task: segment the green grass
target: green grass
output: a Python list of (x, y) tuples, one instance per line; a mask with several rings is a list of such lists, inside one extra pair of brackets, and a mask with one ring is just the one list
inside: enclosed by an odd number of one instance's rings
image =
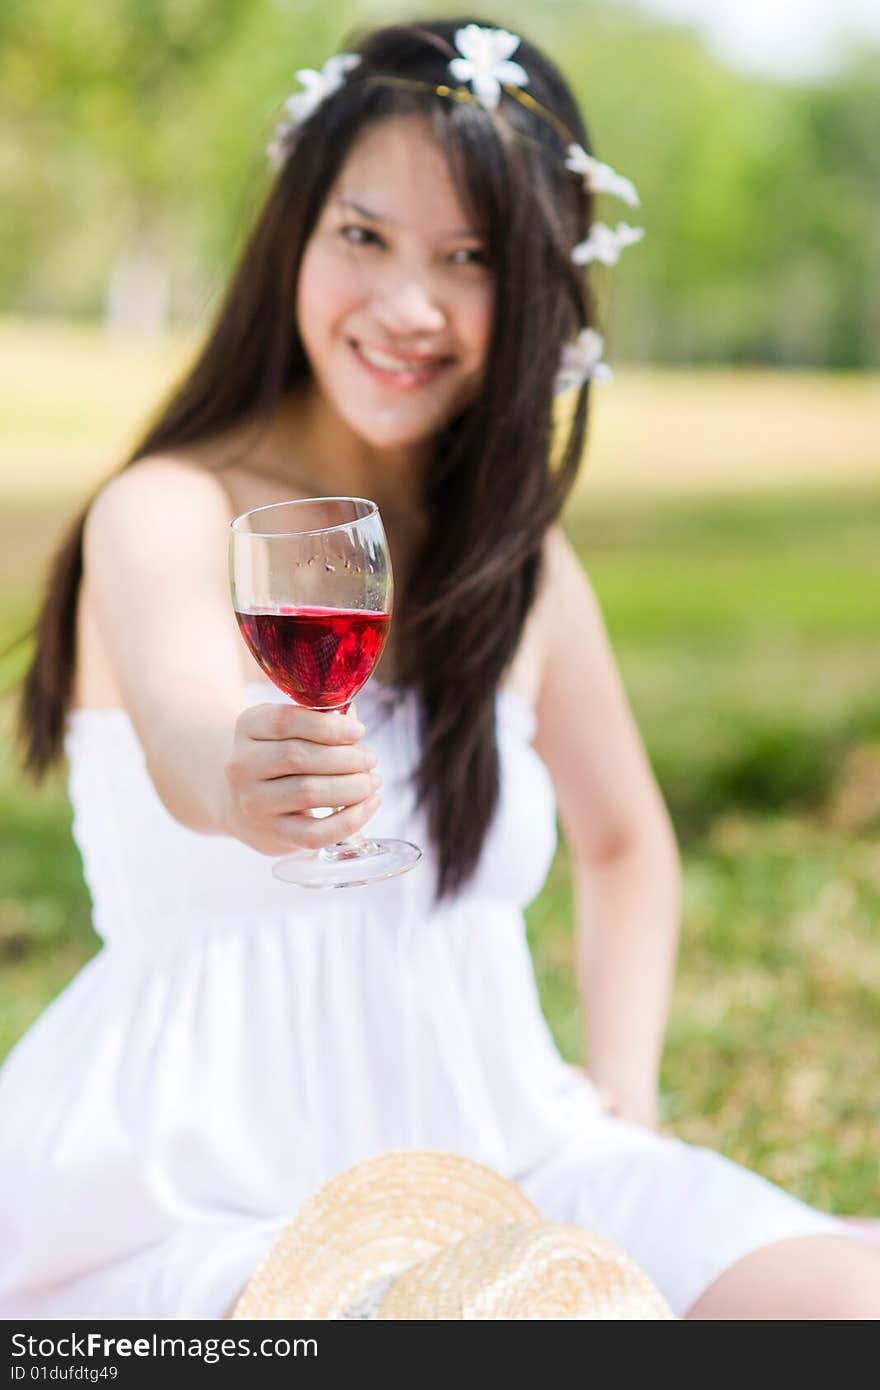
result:
[[(663, 1118), (685, 1139), (715, 1147), (825, 1209), (877, 1216), (876, 1137), (880, 1115), (880, 662), (876, 493), (850, 489), (583, 504), (568, 519), (568, 529), (598, 592), (643, 735), (678, 828), (685, 866), (685, 908), (681, 950), (663, 1069)], [(7, 1050), (96, 947), (62, 788), (36, 794), (23, 790), (7, 761), (0, 769), (0, 956), (2, 983), (0, 1049)], [(562, 844), (544, 890), (528, 912), (529, 933), (544, 1010), (564, 1056), (578, 1058), (581, 1027), (573, 975), (572, 913), (566, 848)], [(2, 622), (10, 633), (30, 601), (25, 582), (12, 586)], [(44, 530), (31, 514), (30, 530), (11, 521), (9, 530), (38, 539)]]
[[(880, 879), (875, 844), (826, 830), (798, 817), (751, 815), (718, 821), (709, 839), (685, 852), (684, 923), (662, 1077), (662, 1116), (666, 1125), (687, 1140), (709, 1145), (758, 1170), (810, 1202), (831, 1210), (876, 1215), (876, 1138), (880, 1117)], [(579, 1054), (580, 1012), (573, 982), (573, 944), (564, 852), (560, 853), (545, 891), (529, 912), (530, 938), (542, 999), (559, 1047), (572, 1060)]]
[(704, 834), (713, 817), (738, 807), (768, 810), (799, 804), (808, 809), (827, 796), (850, 747), (880, 735), (880, 645), (876, 640), (880, 611), (880, 565), (876, 531), (877, 491), (760, 494), (744, 497), (655, 501), (646, 506), (580, 512), (568, 527), (599, 595), (637, 717), (682, 837)]

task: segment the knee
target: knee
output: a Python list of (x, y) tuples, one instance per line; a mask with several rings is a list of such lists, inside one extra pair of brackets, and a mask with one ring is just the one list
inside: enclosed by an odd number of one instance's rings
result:
[(829, 1272), (827, 1292), (821, 1300), (827, 1311), (818, 1311), (812, 1316), (836, 1320), (880, 1320), (880, 1251), (869, 1249), (854, 1239), (850, 1243), (854, 1248), (846, 1253)]
[(688, 1312), (687, 1318), (767, 1320), (872, 1320), (880, 1318), (880, 1251), (850, 1236), (820, 1236), (783, 1240), (751, 1252), (719, 1277)]

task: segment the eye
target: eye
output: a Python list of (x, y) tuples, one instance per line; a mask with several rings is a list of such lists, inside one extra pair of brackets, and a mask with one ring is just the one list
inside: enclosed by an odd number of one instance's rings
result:
[(339, 236), (350, 245), (355, 246), (383, 245), (382, 239), (374, 231), (359, 224), (346, 224), (339, 229)]
[(486, 251), (480, 247), (462, 247), (453, 252), (449, 258), (452, 263), (458, 265), (488, 265), (488, 257)]

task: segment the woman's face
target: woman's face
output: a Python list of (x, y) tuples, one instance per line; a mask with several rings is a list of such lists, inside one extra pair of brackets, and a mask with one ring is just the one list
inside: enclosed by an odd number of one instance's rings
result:
[(416, 117), (393, 117), (368, 128), (354, 144), (305, 249), (298, 286), (297, 323), (316, 380), (326, 400), (358, 435), (377, 448), (403, 447), (427, 439), (474, 399), (479, 389), (491, 326), (494, 287), (483, 244), (455, 192), (444, 155), (425, 121)]

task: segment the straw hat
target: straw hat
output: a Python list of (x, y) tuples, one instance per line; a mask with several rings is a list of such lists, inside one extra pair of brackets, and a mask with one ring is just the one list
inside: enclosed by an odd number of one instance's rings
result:
[(668, 1319), (674, 1316), (645, 1273), (614, 1243), (574, 1226), (547, 1221), (516, 1185), (478, 1162), (449, 1152), (405, 1150), (372, 1157), (340, 1173), (309, 1198), (282, 1231), (229, 1314), (234, 1319), (502, 1320), (507, 1319)]

